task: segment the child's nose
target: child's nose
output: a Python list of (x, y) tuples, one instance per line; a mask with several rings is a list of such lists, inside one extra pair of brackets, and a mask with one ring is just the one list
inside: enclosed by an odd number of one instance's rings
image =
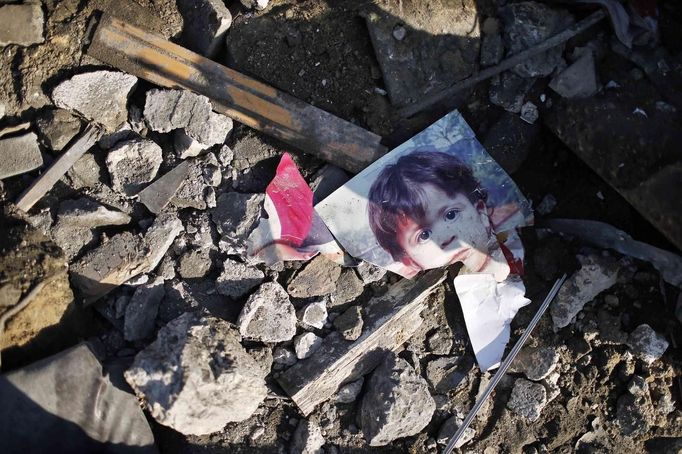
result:
[(445, 238), (441, 241), (440, 245), (442, 249), (444, 249), (448, 247), (457, 240), (457, 236), (453, 235), (450, 234), (445, 236)]

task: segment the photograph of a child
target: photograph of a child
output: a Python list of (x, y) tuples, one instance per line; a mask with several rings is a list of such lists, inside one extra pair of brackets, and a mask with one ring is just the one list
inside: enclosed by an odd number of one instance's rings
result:
[(412, 277), (420, 271), (462, 262), (466, 272), (491, 274), (499, 281), (505, 279), (510, 270), (509, 262), (514, 260), (512, 252), (499, 240), (517, 227), (532, 223), (532, 212), (528, 203), (510, 178), (485, 151), (459, 113), (455, 111), (377, 161), (319, 204), (315, 208), (337, 239), (350, 254), (407, 277)]

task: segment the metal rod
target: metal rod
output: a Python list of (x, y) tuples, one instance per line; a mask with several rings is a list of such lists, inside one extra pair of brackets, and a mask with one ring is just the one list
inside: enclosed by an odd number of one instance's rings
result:
[(539, 309), (531, 321), (523, 334), (518, 340), (495, 374), (483, 393), (473, 407), (445, 448), (442, 454), (450, 454), (457, 442), (471, 423), (484, 403), (491, 394), (527, 340), (549, 305), (554, 299), (566, 278), (565, 274), (556, 281)]

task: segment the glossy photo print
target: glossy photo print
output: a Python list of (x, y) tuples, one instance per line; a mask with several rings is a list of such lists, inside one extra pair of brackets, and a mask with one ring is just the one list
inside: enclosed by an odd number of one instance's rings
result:
[(511, 179), (483, 148), (459, 112), (453, 111), (418, 135), (398, 147), (363, 171), (316, 206), (316, 211), (348, 253), (406, 277), (412, 277), (420, 271), (462, 262), (466, 272), (491, 274), (500, 282), (511, 272), (519, 275), (520, 258), (514, 255), (516, 236), (515, 228), (531, 224), (533, 220), (531, 207)]

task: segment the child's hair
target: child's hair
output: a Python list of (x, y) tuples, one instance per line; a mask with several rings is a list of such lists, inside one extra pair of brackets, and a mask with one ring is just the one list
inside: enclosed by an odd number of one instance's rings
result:
[(385, 167), (371, 186), (368, 197), (368, 206), (369, 224), (380, 246), (388, 252), (395, 261), (402, 261), (405, 252), (398, 242), (398, 232), (407, 217), (419, 223), (425, 216), (425, 208), (430, 201), (424, 199), (422, 185), (430, 183), (450, 196), (455, 197), (457, 193), (464, 194), (474, 205), (480, 200), (485, 202), (487, 195), (467, 165), (453, 155), (433, 150), (418, 150), (399, 158), (396, 162)]

